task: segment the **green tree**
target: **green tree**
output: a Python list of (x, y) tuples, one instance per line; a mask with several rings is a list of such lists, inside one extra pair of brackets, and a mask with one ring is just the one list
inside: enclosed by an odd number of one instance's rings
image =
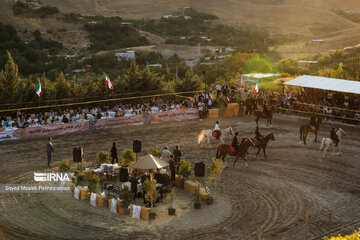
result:
[(140, 79), (137, 79), (140, 81), (136, 84), (141, 87), (139, 88), (137, 88), (136, 91), (151, 91), (160, 90), (161, 88), (161, 84), (163, 77), (161, 77), (157, 74), (152, 72), (147, 64), (145, 68), (141, 73)]
[(175, 82), (175, 91), (179, 92), (192, 91), (199, 90), (203, 87), (204, 87), (202, 83), (203, 77), (200, 77), (194, 73), (192, 68), (186, 72), (185, 77), (181, 80), (177, 80), (179, 81)]
[[(88, 91), (91, 95), (98, 96), (102, 98), (104, 98), (104, 97), (108, 91), (108, 87), (105, 80), (106, 80), (106, 75), (104, 72), (103, 75), (100, 77), (96, 78), (92, 80), (91, 81), (89, 85)], [(109, 91), (111, 91), (110, 89)]]
[(2, 103), (7, 103), (12, 102), (17, 100), (16, 98), (16, 94), (18, 89), (19, 81), (18, 71), (18, 67), (13, 60), (13, 59), (9, 51), (7, 52), (8, 56), (8, 60), (5, 66), (4, 70), (1, 70), (0, 75), (0, 98)]
[(257, 72), (264, 73), (270, 73), (273, 71), (273, 67), (272, 63), (269, 62), (262, 58), (257, 54), (256, 54), (248, 60), (246, 66), (246, 71), (249, 73)]
[(136, 89), (141, 89), (141, 82), (140, 80), (142, 76), (140, 75), (142, 75), (139, 69), (139, 67), (136, 63), (136, 60), (135, 57), (131, 63), (130, 67), (126, 72), (124, 76), (124, 82), (126, 86), (126, 90), (129, 91), (133, 91)]
[(37, 84), (33, 79), (31, 74), (27, 79), (21, 82), (19, 90), (19, 94), (21, 102), (30, 102), (37, 101), (39, 97), (35, 92)]
[(64, 76), (65, 75), (61, 72), (58, 78), (56, 79), (55, 86), (56, 99), (62, 99), (66, 98), (70, 96), (70, 84), (66, 79)]
[(70, 95), (73, 97), (80, 97), (85, 96), (86, 92), (85, 88), (83, 88), (82, 84), (76, 82), (76, 75), (73, 75), (72, 79), (70, 83)]

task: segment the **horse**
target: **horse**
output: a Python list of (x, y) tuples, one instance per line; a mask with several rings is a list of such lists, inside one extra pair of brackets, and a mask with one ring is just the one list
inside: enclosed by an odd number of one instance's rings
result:
[(258, 148), (258, 153), (257, 151), (256, 157), (257, 157), (261, 149), (263, 149), (263, 151), (265, 158), (267, 158), (265, 150), (267, 146), (267, 145), (270, 140), (275, 141), (275, 138), (273, 133), (271, 133), (264, 137), (264, 138), (263, 142), (262, 142), (255, 138), (248, 138), (253, 142), (253, 146), (256, 148)]
[(316, 123), (315, 129), (313, 129), (311, 125), (307, 124), (308, 125), (302, 125), (300, 128), (300, 140), (304, 140), (303, 141), (306, 146), (306, 138), (308, 133), (310, 132), (314, 132), (315, 134), (315, 140), (313, 141), (317, 142), (317, 138), (318, 132), (320, 129), (320, 125), (322, 122), (322, 118), (320, 117), (318, 117)]
[[(322, 142), (320, 147), (320, 151), (322, 151), (324, 149), (323, 153), (323, 157), (327, 156), (326, 155), (326, 152), (327, 150), (330, 146), (331, 144), (333, 147), (333, 154), (335, 154), (335, 144), (331, 138), (327, 138), (323, 137), (321, 141)], [(339, 150), (338, 155), (342, 155), (341, 145), (341, 141), (343, 136), (346, 135), (345, 131), (343, 129), (339, 128), (339, 129), (336, 133), (336, 134), (338, 137), (339, 141), (337, 146)]]
[[(202, 130), (199, 135), (198, 138), (198, 144), (202, 144), (201, 145), (202, 148), (205, 141), (208, 144), (210, 144), (210, 139), (214, 137), (212, 136), (213, 130), (207, 129), (209, 130)], [(219, 138), (221, 144), (224, 144), (225, 142), (224, 140), (227, 134), (233, 135), (233, 129), (230, 127), (227, 128), (221, 131), (221, 134)]]
[(255, 110), (254, 113), (255, 118), (256, 116), (256, 121), (255, 119), (257, 126), (258, 124), (258, 122), (260, 118), (263, 118), (267, 120), (267, 122), (266, 126), (268, 126), (269, 123), (272, 124), (272, 117), (273, 113), (276, 109), (274, 105), (269, 109), (269, 114), (265, 114), (263, 111)]
[(248, 166), (248, 163), (245, 157), (247, 150), (250, 146), (254, 145), (254, 143), (248, 139), (243, 139), (239, 147), (240, 147), (239, 151), (236, 155), (234, 151), (231, 151), (231, 145), (227, 144), (223, 144), (219, 145), (217, 149), (216, 158), (219, 159), (222, 157), (223, 162), (225, 163), (225, 159), (226, 155), (234, 156), (236, 157), (233, 164), (233, 168), (235, 168), (235, 165), (239, 157), (241, 157), (245, 162), (246, 166)]

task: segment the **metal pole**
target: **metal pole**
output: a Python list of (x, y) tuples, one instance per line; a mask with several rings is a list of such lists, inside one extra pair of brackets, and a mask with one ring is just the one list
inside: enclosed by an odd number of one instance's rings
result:
[(329, 216), (329, 237), (331, 237), (332, 223), (332, 214), (330, 211)]
[(305, 240), (308, 240), (308, 227), (309, 217), (309, 213), (310, 212), (306, 211), (305, 224)]

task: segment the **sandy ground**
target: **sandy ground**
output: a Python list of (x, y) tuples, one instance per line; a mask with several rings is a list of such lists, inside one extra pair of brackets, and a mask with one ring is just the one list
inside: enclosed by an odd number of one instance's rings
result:
[[(260, 226), (263, 231), (263, 239), (304, 239), (304, 217), (307, 210), (310, 214), (309, 239), (320, 239), (328, 230), (328, 212), (333, 211), (333, 231), (337, 233), (348, 233), (360, 225), (360, 182), (359, 141), (360, 127), (337, 125), (345, 130), (348, 134), (343, 140), (343, 156), (331, 155), (323, 159), (318, 149), (320, 144), (312, 142), (314, 135), (308, 135), (308, 146), (299, 142), (299, 126), (309, 120), (291, 116), (275, 115), (274, 126), (266, 127), (261, 123), (261, 132), (265, 135), (271, 132), (275, 134), (276, 141), (269, 144), (267, 160), (261, 153), (257, 159), (253, 157), (255, 150), (250, 148), (249, 165), (247, 169), (241, 160), (234, 169), (230, 167), (225, 170), (217, 191), (215, 204), (196, 211), (188, 206), (191, 196), (180, 194), (185, 203), (178, 202), (179, 215), (167, 221), (157, 220), (153, 222), (145, 221), (136, 221), (103, 209), (90, 207), (87, 201), (77, 201), (69, 194), (62, 195), (56, 194), (0, 194), (0, 239), (168, 239), (257, 239), (257, 230)], [(204, 149), (199, 149), (196, 140), (201, 129), (213, 128), (214, 119), (206, 119), (203, 123), (196, 120), (173, 122), (87, 132), (54, 137), (55, 155), (55, 167), (62, 159), (71, 157), (73, 147), (83, 145), (85, 149), (85, 155), (88, 162), (94, 161), (97, 152), (110, 150), (112, 141), (117, 140), (121, 149), (131, 147), (133, 138), (142, 139), (144, 153), (156, 144), (162, 147), (168, 145), (171, 149), (178, 143), (187, 159), (193, 162), (199, 161), (210, 162), (216, 151), (216, 144)], [(0, 183), (30, 182), (34, 171), (44, 170), (46, 165), (45, 150), (46, 138), (24, 140), (0, 143)], [(223, 128), (231, 126), (240, 132), (241, 137), (252, 136), (255, 125), (253, 117), (236, 117), (220, 119)], [(323, 123), (318, 139), (328, 135), (330, 128), (333, 124)], [(232, 164), (232, 159), (228, 157), (227, 162)]]

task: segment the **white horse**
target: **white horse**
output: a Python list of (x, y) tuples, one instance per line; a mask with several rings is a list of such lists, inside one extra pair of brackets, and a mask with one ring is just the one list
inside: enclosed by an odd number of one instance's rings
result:
[[(333, 147), (333, 154), (335, 154), (335, 144), (331, 138), (322, 138), (321, 142), (320, 151), (322, 151), (324, 147), (323, 156), (324, 157), (326, 156), (326, 152), (327, 150), (330, 146), (331, 144)], [(336, 134), (338, 137), (339, 141), (337, 146), (339, 150), (337, 154), (340, 155), (342, 155), (341, 145), (341, 141), (343, 136), (346, 135), (345, 131), (342, 129), (340, 127)]]
[[(212, 136), (213, 130), (209, 129), (207, 130), (202, 130), (199, 135), (198, 138), (198, 144), (202, 144), (201, 145), (202, 148), (205, 141), (208, 144), (206, 145), (210, 144), (210, 140), (214, 137)], [(233, 131), (231, 127), (229, 127), (223, 130), (220, 130), (221, 133), (219, 139), (221, 144), (224, 144), (225, 142), (224, 140), (227, 134), (233, 135)]]

